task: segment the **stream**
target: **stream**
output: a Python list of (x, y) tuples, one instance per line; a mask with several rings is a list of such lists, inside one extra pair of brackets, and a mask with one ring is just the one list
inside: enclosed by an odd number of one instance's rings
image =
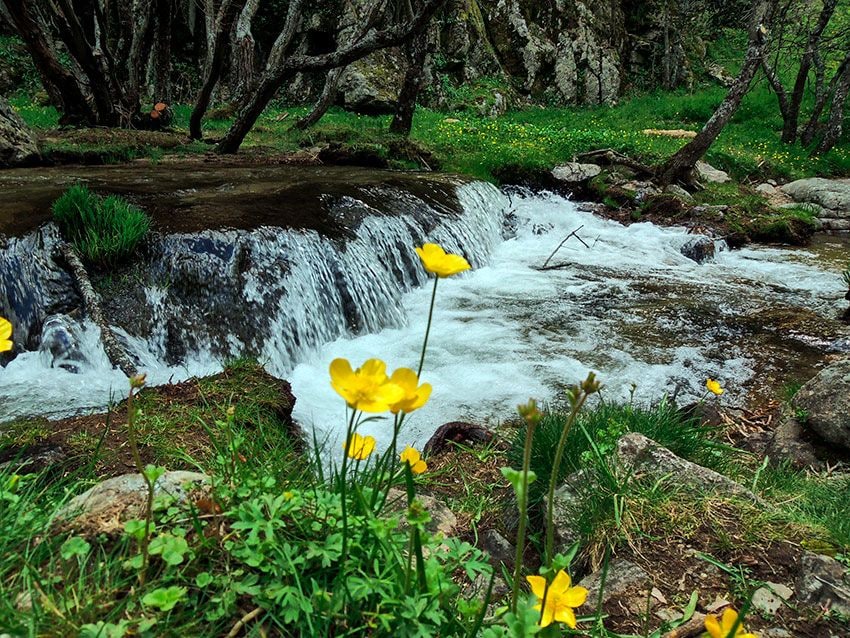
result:
[[(432, 285), (416, 260), (414, 246), (429, 239), (468, 257), (475, 270), (440, 282), (423, 379), (435, 387), (430, 402), (407, 419), (401, 443), (423, 444), (441, 423), (461, 420), (494, 425), (513, 416), (516, 405), (532, 397), (558, 406), (565, 387), (597, 371), (606, 400), (654, 401), (667, 392), (682, 402), (703, 398), (706, 377), (717, 378), (726, 389), (723, 402), (743, 407), (774, 397), (783, 384), (810, 379), (831, 354), (850, 352), (850, 332), (837, 319), (846, 304), (840, 271), (846, 266), (847, 240), (823, 236), (807, 249), (751, 246), (732, 252), (716, 241), (714, 257), (701, 264), (683, 255), (681, 248), (696, 239), (685, 230), (638, 223), (627, 226), (596, 216), (561, 196), (517, 192), (507, 195), (483, 183), (440, 182), (440, 197), (411, 194), (403, 184), (378, 187), (362, 175), (361, 193), (336, 194), (326, 218), (343, 220), (344, 233), (325, 233), (319, 225), (302, 223), (281, 229), (273, 224), (236, 230), (222, 219), (220, 229), (175, 227), (149, 251), (147, 265), (116, 287), (116, 303), (106, 299), (106, 308), (115, 310), (117, 332), (153, 385), (216, 372), (227, 359), (244, 354), (256, 356), (273, 375), (290, 380), (296, 399), (294, 418), (336, 447), (345, 425), (344, 404), (329, 386), (328, 365), (334, 357), (347, 357), (356, 366), (372, 356), (386, 360), (390, 369), (417, 364)], [(70, 312), (45, 320), (36, 297), (23, 302), (22, 287), (46, 276), (21, 255), (32, 254), (35, 265), (49, 261), (50, 227), (23, 229), (16, 215), (14, 237), (0, 246), (0, 277), (19, 279), (17, 289), (8, 282), (0, 307), (19, 326), (29, 325), (30, 338), (0, 372), (0, 422), (31, 415), (59, 416), (102, 409), (126, 394), (126, 378), (109, 366), (94, 326)], [(361, 431), (388, 443), (390, 422), (379, 419), (364, 424)], [(71, 344), (76, 357), (56, 352), (55, 343)], [(577, 229), (552, 258), (547, 269), (540, 268), (562, 240)]]

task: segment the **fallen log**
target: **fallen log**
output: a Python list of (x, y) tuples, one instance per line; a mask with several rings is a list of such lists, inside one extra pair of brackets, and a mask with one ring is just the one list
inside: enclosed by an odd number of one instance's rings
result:
[(137, 369), (130, 359), (124, 347), (118, 340), (106, 321), (102, 311), (99, 294), (94, 289), (85, 267), (73, 247), (70, 243), (63, 242), (58, 246), (58, 251), (69, 267), (76, 286), (82, 298), (85, 309), (89, 317), (101, 330), (101, 338), (106, 354), (113, 366), (118, 368), (129, 378), (137, 375)]

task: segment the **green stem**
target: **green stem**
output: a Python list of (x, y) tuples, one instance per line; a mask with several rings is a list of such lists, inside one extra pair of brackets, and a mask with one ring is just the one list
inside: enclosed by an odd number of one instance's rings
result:
[[(357, 411), (352, 408), (352, 413), (348, 424), (344, 446), (344, 454), (343, 458), (340, 478), (341, 484), (340, 488), (341, 492), (342, 519), (343, 521), (343, 533), (341, 559), (344, 565), (347, 550), (348, 532), (347, 503), (347, 487), (348, 479), (347, 475), (349, 447), (354, 428), (355, 419)], [(340, 573), (345, 573), (341, 568)]]
[(522, 468), (520, 499), (518, 504), (519, 510), (519, 519), (517, 537), (513, 586), (511, 607), (513, 614), (517, 612), (520, 579), (522, 568), (527, 518), (528, 488), (528, 475), (530, 464), (532, 439), (536, 425), (535, 421), (529, 421), (527, 425)]
[(436, 296), (437, 286), (439, 281), (439, 277), (435, 277), (430, 304), (427, 325), (417, 372), (417, 379), (420, 375), (424, 365), (424, 360), (432, 322)]
[(131, 386), (127, 401), (128, 438), (134, 462), (138, 471), (147, 485), (147, 497), (145, 513), (145, 526), (144, 535), (141, 541), (142, 565), (138, 576), (140, 585), (144, 585), (149, 557), (149, 540), (152, 517), (152, 511), (154, 491), (154, 486), (150, 479), (147, 475), (139, 452), (135, 427), (134, 400), (135, 389)]
[(553, 513), (554, 495), (559, 480), (560, 466), (568, 435), (587, 397), (587, 393), (583, 392), (575, 404), (563, 429), (558, 442), (551, 472), (547, 502), (547, 513), (544, 564), (549, 567), (552, 561), (554, 544), (554, 530)]

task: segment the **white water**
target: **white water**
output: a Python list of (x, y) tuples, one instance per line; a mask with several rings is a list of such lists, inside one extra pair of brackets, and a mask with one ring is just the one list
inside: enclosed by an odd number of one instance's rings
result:
[[(690, 397), (702, 396), (705, 377), (717, 377), (728, 390), (723, 400), (736, 402), (755, 371), (758, 345), (747, 341), (738, 322), (740, 318), (777, 305), (808, 307), (825, 316), (837, 315), (844, 301), (840, 275), (821, 269), (816, 260), (801, 259), (801, 250), (756, 248), (720, 253), (714, 262), (700, 265), (682, 256), (678, 248), (692, 237), (683, 230), (640, 224), (625, 227), (578, 210), (571, 202), (556, 196), (532, 196), (513, 200), (518, 223), (516, 238), (498, 242), (499, 214), (486, 214), (487, 207), (501, 207), (506, 203), (487, 189), (461, 189), (468, 213), (457, 224), (438, 226), (429, 239), (474, 257), (475, 272), (440, 281), (435, 316), (423, 378), (435, 387), (430, 402), (407, 420), (402, 443), (423, 443), (440, 424), (454, 419), (493, 423), (511, 416), (516, 404), (531, 398), (558, 402), (564, 385), (582, 380), (590, 369), (599, 373), (608, 399), (626, 399), (634, 383), (637, 398), (658, 398), (664, 391)], [(300, 362), (294, 368), (283, 336), (265, 342), (264, 363), (272, 373), (290, 380), (297, 399), (295, 417), (305, 427), (313, 426), (336, 447), (344, 425), (344, 402), (330, 389), (327, 370), (333, 357), (347, 357), (356, 366), (372, 356), (387, 360), (389, 367), (415, 366), (425, 326), (430, 285), (400, 295), (388, 289), (375, 297), (375, 303), (391, 302), (389, 327), (372, 334), (343, 338), (299, 352)], [(59, 413), (100, 407), (125, 393), (126, 379), (107, 367), (94, 330), (88, 329), (94, 360), (81, 376), (45, 366), (36, 353), (23, 353), (0, 372), (0, 421), (27, 413), (27, 407)], [(196, 353), (185, 368), (168, 368), (147, 353), (149, 344), (130, 339), (153, 384), (213, 372), (221, 365), (208, 353)], [(376, 217), (363, 224), (360, 234), (384, 238), (409, 234), (408, 221)], [(583, 225), (579, 233), (590, 248), (571, 238), (551, 262), (566, 267), (544, 271), (538, 269), (568, 232)], [(369, 273), (369, 240), (362, 235), (347, 261)], [(309, 321), (310, 307), (280, 308), (279, 320)], [(387, 421), (365, 423), (361, 432), (374, 434), (383, 445), (389, 440)], [(400, 256), (395, 263), (372, 264), (376, 268), (405, 270)], [(379, 312), (366, 322), (372, 328), (379, 320)], [(361, 287), (354, 294), (373, 294)], [(419, 274), (409, 285), (425, 279)], [(400, 244), (397, 251), (414, 249)]]

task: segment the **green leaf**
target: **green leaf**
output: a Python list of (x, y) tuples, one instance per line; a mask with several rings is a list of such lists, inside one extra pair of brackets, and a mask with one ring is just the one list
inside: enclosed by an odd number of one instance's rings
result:
[(127, 620), (121, 620), (118, 624), (106, 623), (102, 621), (95, 623), (88, 623), (83, 625), (80, 629), (79, 638), (125, 638), (130, 624)]
[[(139, 541), (140, 541), (144, 538), (146, 525), (144, 520), (139, 520), (133, 519), (125, 522), (124, 527), (124, 531), (126, 535)], [(151, 521), (149, 530), (152, 534), (155, 530), (155, 525), (153, 521)]]
[(159, 466), (155, 466), (149, 463), (144, 470), (144, 474), (148, 479), (151, 483), (155, 483), (166, 471), (166, 468)]
[(207, 572), (201, 572), (195, 576), (195, 582), (196, 586), (200, 588), (204, 588), (208, 586), (213, 580), (212, 575)]
[(163, 561), (170, 565), (177, 565), (183, 562), (185, 555), (189, 552), (188, 544), (183, 538), (168, 534), (161, 534), (151, 541), (148, 552), (152, 555), (161, 555)]
[[(501, 471), (503, 475), (511, 484), (514, 490), (518, 500), (522, 501), (524, 497), (525, 492), (523, 484), (523, 472), (509, 467), (502, 467)], [(537, 477), (535, 472), (529, 470), (527, 473), (527, 484), (529, 485), (533, 483)]]
[(187, 596), (187, 587), (171, 586), (167, 588), (159, 588), (145, 595), (142, 599), (142, 603), (146, 606), (155, 607), (163, 611), (168, 611), (172, 609)]
[(84, 556), (88, 554), (92, 546), (80, 536), (74, 536), (67, 539), (62, 545), (60, 549), (60, 554), (63, 560), (67, 560), (75, 556)]

